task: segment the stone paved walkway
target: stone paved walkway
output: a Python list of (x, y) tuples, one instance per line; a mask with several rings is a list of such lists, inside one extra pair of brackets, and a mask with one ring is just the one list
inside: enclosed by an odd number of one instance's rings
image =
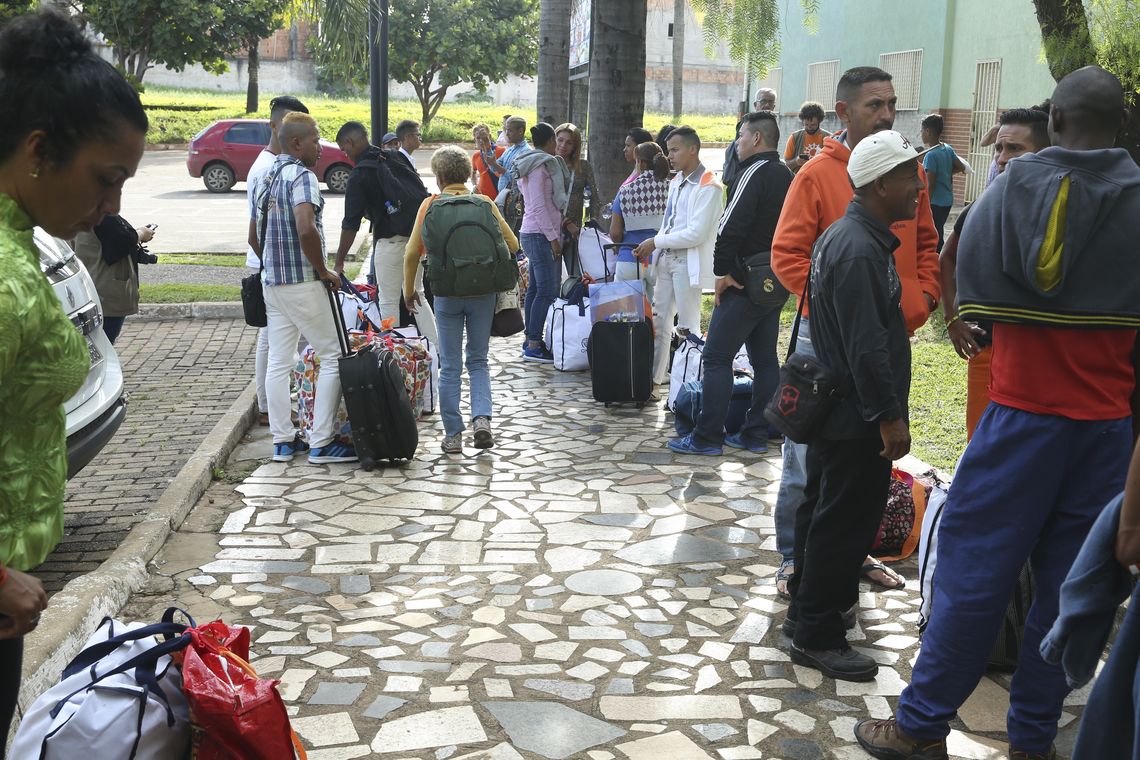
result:
[[(442, 456), (438, 419), (423, 422), (418, 458), (403, 468), (366, 473), (348, 465), (263, 464), (237, 489), (217, 482), (159, 557), (150, 590), (135, 597), (122, 617), (154, 620), (171, 602), (183, 605), (203, 621), (217, 616), (252, 627), (257, 669), (276, 679), (312, 760), (359, 758), (567, 758), (661, 760), (760, 758), (864, 758), (850, 732), (857, 717), (889, 715), (917, 653), (915, 590), (862, 593), (853, 643), (882, 663), (875, 683), (837, 683), (788, 662), (786, 639), (778, 628), (785, 606), (775, 594), (773, 503), (779, 479), (779, 457), (733, 452), (721, 459), (673, 456), (664, 446), (672, 422), (661, 409), (605, 408), (591, 400), (585, 374), (567, 375), (516, 360), (517, 341), (496, 341), (494, 369), (499, 445), (487, 455)], [(950, 739), (954, 758), (1002, 758), (1008, 678), (985, 679)], [(1072, 696), (1059, 746), (1070, 747), (1084, 694)], [(267, 441), (248, 442), (235, 456), (267, 456)], [(913, 563), (899, 569), (914, 578)]]
[(130, 398), (126, 419), (108, 446), (68, 483), (65, 510), (65, 534), (60, 545), (34, 573), (52, 594), (72, 578), (95, 569), (114, 551), (130, 529), (160, 494), (252, 378), (254, 330), (238, 320), (198, 320), (150, 321), (128, 318), (116, 348), (124, 367), (125, 386)]

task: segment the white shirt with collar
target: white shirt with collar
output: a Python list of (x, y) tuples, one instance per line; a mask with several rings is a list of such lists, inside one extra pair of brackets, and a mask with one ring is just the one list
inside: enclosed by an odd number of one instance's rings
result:
[(408, 160), (412, 167), (415, 168), (416, 166), (415, 161), (412, 155), (401, 146), (399, 150)]
[(714, 285), (713, 259), (718, 223), (724, 208), (724, 188), (711, 171), (698, 163), (698, 167), (686, 176), (677, 175), (670, 184), (666, 215), (663, 219), (662, 231), (654, 237), (655, 248), (686, 252), (691, 286), (709, 288)]

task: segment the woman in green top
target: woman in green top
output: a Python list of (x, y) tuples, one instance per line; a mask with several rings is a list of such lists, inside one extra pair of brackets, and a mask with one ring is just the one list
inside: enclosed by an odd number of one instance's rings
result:
[(67, 470), (64, 401), (79, 389), (89, 370), (89, 357), (83, 338), (68, 319), (41, 269), (33, 237), (34, 225), (64, 240), (93, 229), (107, 213), (118, 213), (123, 184), (136, 170), (144, 149), (147, 119), (136, 92), (111, 65), (98, 57), (77, 27), (57, 11), (43, 11), (14, 20), (0, 31), (0, 473), (0, 672), (0, 751), (2, 755), (20, 684), (23, 636), (35, 628), (48, 602), (41, 583), (26, 572), (42, 563), (63, 535), (63, 504)]

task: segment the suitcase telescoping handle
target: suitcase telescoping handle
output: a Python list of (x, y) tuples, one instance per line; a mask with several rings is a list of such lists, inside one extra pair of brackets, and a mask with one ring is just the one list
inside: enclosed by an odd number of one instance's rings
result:
[(322, 286), (326, 291), (333, 314), (335, 327), (342, 357), (346, 357), (350, 355), (350, 346), (348, 338), (348, 333), (343, 314), (340, 308), (336, 294), (326, 283), (322, 282)]
[[(607, 249), (614, 249), (616, 254), (622, 247), (636, 248), (636, 245), (628, 243), (611, 243), (607, 244), (603, 244), (603, 251)], [(640, 279), (641, 275), (641, 261), (635, 254), (634, 259), (635, 259), (637, 279)], [(608, 265), (604, 263), (607, 268), (606, 273), (608, 278)], [(605, 262), (605, 257), (603, 253), (603, 262)]]

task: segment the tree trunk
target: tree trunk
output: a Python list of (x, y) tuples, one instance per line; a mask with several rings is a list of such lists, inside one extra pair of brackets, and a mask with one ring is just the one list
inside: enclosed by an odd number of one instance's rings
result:
[(1089, 28), (1088, 20), (1082, 0), (1033, 0), (1041, 32), (1047, 62), (1051, 75), (1057, 81), (1076, 69), (1096, 62), (1096, 56)]
[(247, 72), (248, 76), (246, 110), (247, 114), (257, 113), (259, 109), (259, 40), (252, 40), (248, 47), (248, 63)]
[(687, 4), (686, 0), (674, 0), (674, 11), (672, 51), (673, 89), (673, 122), (680, 124), (683, 110), (683, 85), (684, 75), (686, 11)]
[(569, 55), (571, 0), (541, 0), (540, 13), (540, 38), (537, 77), (538, 81), (537, 108), (538, 119), (556, 126), (568, 120), (569, 102)]
[(589, 110), (589, 157), (594, 169), (597, 187), (594, 194), (600, 204), (611, 202), (628, 169), (622, 155), (625, 134), (632, 127), (642, 125), (645, 105), (645, 60), (647, 0), (626, 0), (622, 2), (603, 1), (594, 4), (593, 40), (590, 67)]

